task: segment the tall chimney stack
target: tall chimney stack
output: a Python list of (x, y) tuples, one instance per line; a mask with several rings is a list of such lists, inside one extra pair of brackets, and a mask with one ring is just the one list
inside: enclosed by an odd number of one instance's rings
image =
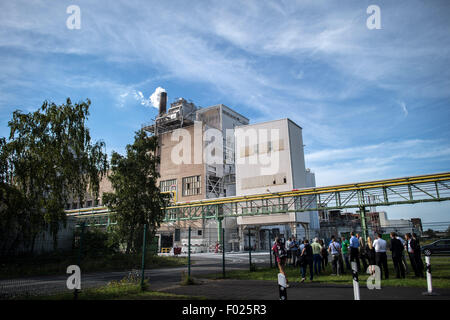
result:
[(166, 113), (167, 95), (167, 93), (165, 92), (161, 92), (160, 94), (159, 111), (159, 116), (160, 116)]

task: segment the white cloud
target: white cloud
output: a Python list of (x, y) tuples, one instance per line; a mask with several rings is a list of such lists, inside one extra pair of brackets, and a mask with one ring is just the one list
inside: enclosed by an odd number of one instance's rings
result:
[[(429, 163), (433, 161), (438, 161), (443, 162), (450, 161), (450, 147), (442, 147), (443, 140), (416, 139), (381, 143), (377, 144), (357, 146), (339, 149), (327, 149), (307, 154), (305, 156), (306, 165), (316, 173), (317, 186), (323, 186), (383, 179), (388, 178), (395, 178), (401, 175), (414, 175), (414, 172), (421, 172), (425, 160)], [(411, 162), (417, 165), (411, 169)]]
[[(434, 10), (416, 1), (400, 11), (410, 19), (395, 16), (400, 4), (390, 3), (382, 6), (383, 30), (368, 31), (365, 25), (366, 14), (364, 8), (350, 4), (310, 1), (278, 1), (213, 2), (209, 5), (181, 2), (153, 3), (151, 7), (139, 1), (115, 2), (105, 7), (103, 2), (81, 1), (82, 27), (77, 33), (58, 27), (59, 20), (47, 18), (64, 15), (64, 3), (49, 7), (42, 4), (6, 3), (0, 15), (0, 45), (6, 48), (15, 48), (29, 52), (100, 56), (102, 60), (125, 65), (132, 62), (153, 68), (159, 73), (177, 81), (195, 83), (214, 88), (240, 107), (250, 108), (258, 112), (255, 117), (269, 119), (279, 117), (280, 108), (312, 133), (310, 142), (331, 145), (351, 138), (340, 124), (328, 122), (329, 111), (344, 107), (347, 100), (379, 88), (386, 89), (405, 99), (417, 94), (448, 97), (449, 73), (447, 66), (450, 49), (447, 39), (448, 25)], [(113, 90), (120, 106), (124, 106), (127, 99), (132, 97), (145, 106), (155, 105), (142, 93), (155, 86), (153, 81), (152, 86), (118, 85), (119, 90)], [(272, 66), (284, 58), (301, 73), (293, 74)], [(297, 78), (303, 81), (290, 82), (288, 78)], [(412, 72), (411, 66), (420, 66)], [(126, 91), (130, 95), (121, 97)]]
[(163, 92), (165, 92), (167, 91), (163, 88), (159, 87), (158, 86), (150, 97), (151, 105), (156, 108), (158, 109), (159, 107), (160, 102), (161, 98), (160, 94)]
[(132, 92), (134, 97), (141, 105), (149, 107), (151, 106), (151, 102), (150, 99), (146, 99), (141, 91), (133, 90)]

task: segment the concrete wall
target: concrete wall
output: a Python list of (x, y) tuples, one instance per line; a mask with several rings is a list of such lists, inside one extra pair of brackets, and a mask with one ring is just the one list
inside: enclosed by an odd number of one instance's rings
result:
[(289, 141), (290, 161), (293, 183), (293, 188), (303, 188), (307, 187), (307, 183), (305, 169), (305, 165), (302, 134), (302, 130), (303, 129), (287, 118), (287, 123), (289, 131)]
[[(188, 201), (204, 199), (205, 197), (205, 167), (203, 161), (203, 153), (200, 155), (201, 163), (195, 163), (196, 155), (195, 153), (196, 149), (203, 152), (203, 148), (195, 148), (195, 139), (197, 139), (197, 143), (202, 143), (203, 129), (202, 125), (197, 124), (197, 129), (195, 125), (182, 128), (190, 133), (191, 141), (189, 141), (191, 154), (190, 152), (191, 163), (185, 163), (177, 164), (176, 160), (172, 159), (173, 148), (177, 146), (183, 140), (177, 141), (172, 141), (172, 132), (165, 133), (160, 136), (160, 144), (161, 148), (160, 153), (160, 179), (159, 177), (158, 182), (165, 180), (176, 179), (177, 183), (177, 201)], [(200, 176), (201, 178), (202, 189), (200, 195), (187, 196), (183, 196), (182, 187), (182, 178), (192, 176)]]
[[(235, 147), (236, 159), (236, 195), (240, 196), (272, 192), (279, 192), (292, 190), (294, 185), (291, 162), (291, 156), (289, 139), (288, 120), (284, 119), (239, 127), (235, 133), (236, 143)], [(267, 144), (268, 140), (271, 144), (272, 151), (267, 153)], [(272, 130), (278, 130), (279, 136), (272, 135)], [(266, 138), (261, 136), (260, 132), (267, 132)]]

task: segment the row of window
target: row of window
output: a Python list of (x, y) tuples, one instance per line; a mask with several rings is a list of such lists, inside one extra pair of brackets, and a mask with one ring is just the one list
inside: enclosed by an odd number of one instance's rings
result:
[(241, 183), (241, 187), (242, 189), (246, 189), (264, 187), (268, 187), (270, 186), (286, 184), (287, 182), (286, 173), (278, 173), (280, 174), (272, 175), (263, 175), (252, 177), (243, 178)]
[(167, 192), (171, 191), (175, 189), (176, 191), (176, 179), (172, 179), (168, 180), (162, 181), (160, 183), (160, 191), (163, 192)]
[[(191, 196), (198, 195), (202, 193), (201, 180), (201, 176), (197, 175), (199, 176), (194, 176), (186, 177), (182, 178), (182, 196)], [(172, 179), (168, 180), (165, 180), (160, 182), (160, 188), (161, 192), (166, 192), (171, 191), (175, 189), (176, 191), (176, 179)]]
[(65, 210), (76, 209), (86, 208), (95, 207), (101, 206), (101, 203), (98, 199), (93, 201), (91, 200), (89, 200), (82, 203), (76, 202), (70, 203), (66, 203), (65, 208)]
[[(181, 241), (181, 230), (179, 229), (175, 229), (174, 240), (175, 241)], [(190, 232), (192, 232), (191, 235), (195, 235), (196, 232), (197, 234), (197, 236), (202, 236), (202, 230), (200, 229), (195, 230), (195, 229)]]
[(252, 146), (248, 145), (241, 146), (240, 155), (241, 158), (249, 157), (253, 155), (263, 154), (280, 151), (284, 150), (284, 141), (285, 140), (281, 139), (279, 140), (273, 141), (269, 141), (262, 143), (251, 145)]

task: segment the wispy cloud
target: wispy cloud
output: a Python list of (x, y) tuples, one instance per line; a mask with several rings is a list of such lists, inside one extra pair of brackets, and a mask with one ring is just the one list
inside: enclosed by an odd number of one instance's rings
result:
[(429, 163), (437, 162), (444, 163), (450, 160), (450, 147), (442, 147), (444, 140), (413, 139), (414, 140), (407, 140), (383, 142), (378, 144), (357, 146), (339, 149), (327, 149), (315, 152), (309, 153), (305, 155), (306, 165), (316, 172), (316, 178), (318, 185), (332, 185), (344, 183), (359, 182), (370, 180), (377, 180), (389, 177), (394, 177), (411, 172), (409, 168), (412, 166), (422, 173), (432, 173), (427, 171), (429, 166), (424, 166), (424, 159)]
[(405, 103), (403, 102), (401, 102), (399, 103), (404, 114), (406, 117), (408, 114), (408, 110)]
[[(210, 96), (203, 100), (206, 104), (219, 97), (255, 122), (288, 116), (303, 127), (308, 163), (317, 173), (319, 182), (334, 183), (348, 179), (371, 179), (376, 173), (394, 175), (396, 171), (406, 167), (415, 172), (421, 167), (418, 163), (405, 165), (404, 159), (429, 159), (446, 158), (449, 144), (442, 136), (450, 131), (447, 123), (450, 80), (450, 28), (446, 13), (450, 7), (447, 1), (438, 1), (433, 7), (419, 1), (409, 1), (407, 7), (395, 1), (381, 1), (383, 30), (368, 30), (364, 24), (367, 17), (364, 3), (305, 0), (301, 1), (210, 1), (207, 7), (201, 2), (173, 1), (169, 2), (119, 1), (81, 1), (77, 3), (82, 11), (81, 29), (73, 32), (65, 28), (67, 1), (58, 1), (51, 5), (43, 1), (30, 3), (25, 1), (4, 2), (0, 11), (0, 106), (10, 112), (13, 103), (64, 94), (94, 91), (122, 112), (127, 108), (152, 106), (151, 93), (159, 85), (167, 87), (165, 82), (171, 82), (190, 99), (198, 99), (207, 91)], [(441, 128), (436, 130), (426, 123), (427, 119)], [(436, 143), (441, 138), (440, 150)], [(183, 91), (189, 86), (196, 89)]]

